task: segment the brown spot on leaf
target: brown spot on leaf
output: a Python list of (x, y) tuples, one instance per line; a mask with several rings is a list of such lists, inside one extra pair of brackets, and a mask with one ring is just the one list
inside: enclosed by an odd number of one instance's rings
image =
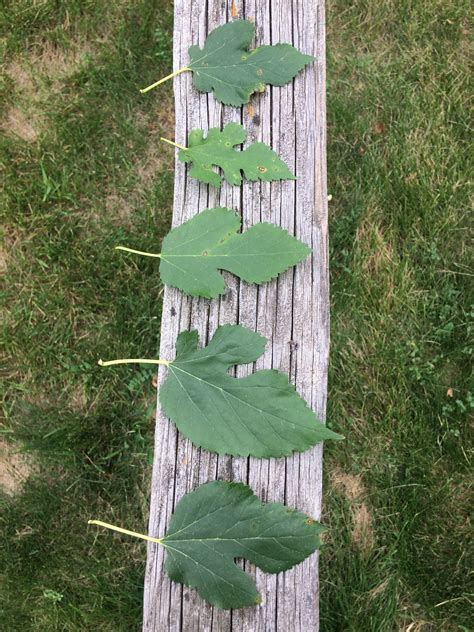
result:
[(208, 256), (208, 251), (206, 250), (202, 252), (202, 256), (206, 256), (204, 257)]
[(314, 524), (314, 520), (308, 517), (304, 522), (306, 525), (310, 525)]
[(258, 170), (260, 173), (264, 173), (267, 172), (267, 168), (263, 166), (259, 166), (258, 169)]

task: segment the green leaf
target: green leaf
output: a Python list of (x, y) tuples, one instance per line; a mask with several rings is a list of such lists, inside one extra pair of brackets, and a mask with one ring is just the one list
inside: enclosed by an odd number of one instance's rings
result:
[(181, 162), (188, 163), (193, 163), (190, 173), (191, 177), (205, 183), (220, 187), (222, 180), (221, 176), (213, 171), (212, 165), (219, 166), (223, 171), (223, 176), (230, 185), (240, 185), (242, 181), (241, 171), (248, 181), (270, 181), (290, 179), (296, 179), (287, 166), (272, 149), (265, 144), (258, 142), (251, 145), (243, 151), (234, 151), (233, 146), (245, 142), (247, 133), (241, 124), (231, 122), (226, 125), (222, 131), (218, 128), (210, 128), (206, 139), (201, 129), (191, 130), (188, 141), (188, 148), (179, 151), (178, 156)]
[(245, 558), (267, 573), (278, 573), (286, 570), (301, 562), (318, 548), (323, 527), (304, 514), (291, 509), (279, 503), (263, 504), (250, 488), (243, 484), (216, 481), (202, 485), (182, 498), (171, 518), (167, 535), (160, 541), (167, 551), (166, 569), (171, 579), (196, 589), (202, 597), (215, 606), (226, 609), (237, 608), (259, 604), (261, 600), (253, 579), (234, 563), (234, 558)]
[(225, 291), (225, 282), (218, 270), (227, 270), (249, 283), (260, 283), (269, 281), (285, 270), (303, 260), (312, 250), (279, 227), (265, 223), (256, 224), (240, 235), (241, 220), (231, 209), (221, 208), (205, 210), (172, 231), (165, 237), (161, 253), (160, 272), (162, 280), (165, 284), (178, 288), (190, 295), (214, 298)]
[(186, 437), (190, 439), (195, 445), (217, 453), (238, 456), (253, 456), (263, 458), (286, 456), (295, 451), (301, 452), (323, 440), (342, 438), (317, 420), (314, 413), (299, 396), (293, 385), (289, 384), (286, 375), (275, 370), (261, 370), (246, 377), (236, 378), (228, 374), (229, 367), (254, 362), (263, 354), (267, 339), (241, 325), (226, 325), (218, 328), (213, 338), (205, 348), (197, 348), (198, 338), (196, 332), (183, 332), (177, 337), (177, 358), (168, 364), (168, 374), (160, 389), (159, 398), (163, 411)]
[(186, 67), (193, 71), (193, 84), (198, 91), (207, 92), (214, 91), (215, 98), (225, 104), (239, 106), (248, 102), (252, 93), (265, 90), (265, 84), (281, 86), (287, 83), (307, 64), (314, 60), (312, 56), (303, 54), (289, 44), (263, 45), (251, 51), (248, 50), (255, 33), (255, 25), (249, 21), (237, 20), (214, 29), (208, 36), (203, 49), (193, 45), (189, 49), (190, 64)]

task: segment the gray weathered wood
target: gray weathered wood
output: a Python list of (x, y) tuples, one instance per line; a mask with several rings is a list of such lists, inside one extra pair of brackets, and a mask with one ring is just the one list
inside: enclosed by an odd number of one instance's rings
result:
[[(257, 28), (256, 44), (288, 42), (317, 60), (285, 88), (268, 88), (265, 94), (252, 97), (251, 104), (241, 109), (221, 106), (211, 95), (199, 94), (193, 89), (191, 72), (180, 75), (174, 81), (176, 108), (176, 143), (185, 144), (189, 130), (196, 127), (205, 129), (231, 121), (242, 122), (249, 131), (249, 143), (257, 140), (269, 143), (297, 174), (297, 182), (243, 184), (241, 188), (224, 185), (220, 191), (200, 184), (186, 176), (185, 166), (176, 161), (173, 227), (204, 209), (216, 206), (232, 207), (242, 213), (244, 229), (263, 219), (280, 225), (313, 247), (313, 257), (268, 284), (258, 287), (245, 285), (226, 273), (229, 289), (225, 296), (213, 301), (188, 298), (175, 289), (166, 288), (164, 296), (160, 358), (173, 359), (175, 338), (182, 329), (197, 328), (202, 340), (207, 342), (219, 324), (241, 323), (260, 332), (269, 339), (265, 355), (257, 362), (257, 368), (276, 368), (285, 372), (322, 420), (325, 414), (329, 333), (325, 127), (325, 55), (324, 0), (247, 0), (234, 3), (239, 17), (253, 20)], [(322, 446), (286, 459), (264, 460), (222, 457), (194, 448), (161, 413), (158, 405), (149, 531), (154, 537), (163, 534), (174, 507), (186, 492), (214, 478), (247, 482), (264, 501), (281, 501), (320, 518)], [(296, 568), (278, 576), (266, 575), (246, 564), (255, 577), (264, 602), (260, 607), (228, 612), (211, 608), (192, 590), (169, 581), (164, 570), (164, 550), (153, 544), (148, 547), (144, 604), (144, 628), (145, 632), (238, 630), (250, 632), (293, 631), (318, 631), (318, 559), (316, 553)], [(175, 0), (174, 49), (174, 68), (186, 66), (188, 46), (197, 43), (202, 46), (208, 31), (232, 19), (232, 2), (224, 0)], [(253, 369), (243, 366), (236, 374), (244, 375)], [(166, 373), (160, 369), (159, 384)]]

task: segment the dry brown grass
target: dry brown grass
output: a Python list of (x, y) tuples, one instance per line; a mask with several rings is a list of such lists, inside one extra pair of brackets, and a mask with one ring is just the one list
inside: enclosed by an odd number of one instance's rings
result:
[(20, 492), (24, 484), (34, 467), (31, 456), (20, 452), (18, 446), (9, 443), (0, 437), (0, 489), (5, 493), (9, 495), (14, 495)]
[(372, 551), (375, 545), (375, 536), (373, 524), (373, 516), (365, 499), (366, 495), (365, 487), (361, 477), (353, 474), (345, 472), (339, 468), (335, 468), (331, 474), (331, 480), (332, 484), (338, 493), (345, 497), (349, 501), (351, 508), (351, 519), (352, 523), (351, 540), (353, 544), (364, 556), (368, 556)]
[(63, 50), (47, 42), (21, 57), (17, 57), (8, 63), (5, 68), (5, 74), (12, 81), (15, 92), (15, 98), (14, 102), (7, 111), (1, 127), (5, 134), (16, 136), (27, 142), (36, 142), (45, 128), (45, 110), (44, 106), (51, 94), (60, 90), (63, 80), (76, 71), (83, 59), (92, 53), (90, 46), (80, 42), (73, 42), (68, 50)]

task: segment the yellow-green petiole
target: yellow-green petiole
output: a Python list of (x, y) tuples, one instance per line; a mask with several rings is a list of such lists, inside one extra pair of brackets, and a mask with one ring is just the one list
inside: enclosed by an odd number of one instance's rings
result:
[(141, 251), (122, 246), (117, 246), (116, 245), (115, 250), (119, 250), (127, 252), (144, 256), (159, 258), (161, 257), (161, 253), (150, 253), (143, 251)]
[(170, 362), (166, 360), (156, 359), (134, 358), (128, 359), (119, 359), (107, 361), (103, 361), (102, 359), (99, 359), (98, 364), (103, 367), (126, 364), (145, 364), (162, 365), (168, 367), (170, 364)]
[(160, 137), (160, 140), (173, 146), (181, 150), (186, 151), (189, 149), (175, 142), (170, 140), (163, 137)]
[(142, 94), (146, 93), (151, 90), (163, 83), (173, 78), (183, 72), (191, 70), (189, 67), (183, 67), (166, 76), (158, 81), (143, 89), (139, 89)]
[(91, 524), (99, 526), (127, 535), (141, 539), (159, 544), (163, 543), (161, 538), (154, 538), (150, 536), (142, 534), (106, 523), (98, 520), (89, 520), (87, 524)]

